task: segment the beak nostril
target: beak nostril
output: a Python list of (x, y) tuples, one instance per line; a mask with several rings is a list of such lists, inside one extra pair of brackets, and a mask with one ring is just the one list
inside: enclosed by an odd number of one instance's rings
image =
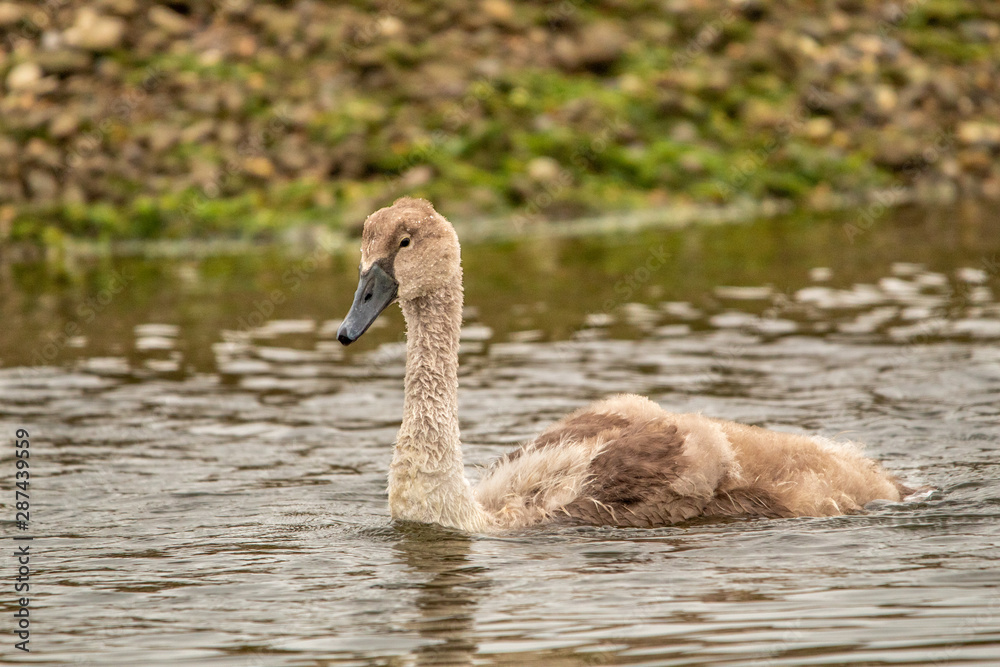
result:
[(338, 341), (344, 345), (352, 343), (362, 336), (385, 308), (394, 301), (397, 295), (398, 283), (376, 264), (366, 272), (360, 274), (358, 287), (355, 293), (351, 308), (338, 330)]

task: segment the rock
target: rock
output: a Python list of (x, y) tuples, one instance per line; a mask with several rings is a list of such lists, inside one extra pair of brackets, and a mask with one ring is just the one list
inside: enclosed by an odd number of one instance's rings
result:
[(1000, 24), (992, 21), (984, 20), (969, 20), (961, 23), (959, 27), (959, 31), (963, 39), (971, 42), (986, 43), (994, 43), (1000, 40)]
[(786, 110), (761, 99), (753, 98), (748, 100), (744, 105), (742, 114), (744, 119), (747, 124), (753, 127), (764, 128), (773, 128), (783, 123), (788, 117)]
[(63, 189), (60, 201), (65, 204), (75, 204), (77, 205), (86, 203), (86, 194), (78, 183), (69, 183), (63, 187)]
[(16, 158), (20, 151), (20, 148), (17, 142), (1, 134), (0, 135), (0, 175), (4, 174), (3, 166), (10, 165)]
[(576, 45), (573, 39), (566, 35), (561, 34), (556, 37), (553, 43), (553, 56), (556, 62), (565, 69), (573, 70), (578, 68), (580, 63)]
[[(124, 190), (154, 199), (237, 171), (229, 197), (239, 188), (265, 193), (294, 179), (309, 183), (304, 196), (338, 211), (367, 208), (403, 191), (462, 192), (461, 203), (445, 204), (470, 215), (501, 214), (512, 195), (557, 200), (547, 215), (577, 204), (586, 215), (603, 205), (580, 184), (608, 177), (606, 161), (580, 162), (583, 178), (577, 181), (566, 148), (591, 142), (619, 146), (622, 157), (646, 168), (652, 145), (664, 142), (670, 182), (622, 182), (607, 205), (667, 205), (716, 201), (715, 188), (698, 188), (733, 158), (755, 153), (783, 172), (815, 176), (819, 185), (798, 187), (787, 195), (810, 208), (834, 208), (859, 197), (882, 176), (937, 201), (937, 191), (1000, 197), (1000, 102), (995, 53), (1000, 40), (1000, 14), (951, 0), (937, 0), (921, 8), (936, 24), (907, 20), (906, 4), (835, 0), (825, 12), (804, 13), (764, 0), (679, 0), (634, 4), (613, 0), (593, 8), (574, 0), (519, 5), (515, 0), (438, 3), (425, 13), (401, 3), (385, 4), (231, 0), (209, 3), (124, 0), (0, 0), (0, 114), (6, 127), (0, 138), (0, 200), (20, 202), (56, 192), (61, 201), (122, 203)], [(453, 168), (407, 160), (384, 189), (371, 183), (388, 170), (387, 151), (407, 155), (431, 126), (444, 128), (433, 150), (462, 146)], [(546, 140), (530, 146), (489, 139), (495, 125), (514, 124)], [(264, 106), (289, 108), (272, 125), (260, 115)], [(497, 159), (500, 145), (515, 149), (510, 163)], [(483, 167), (499, 169), (496, 182), (476, 175)], [(560, 152), (539, 151), (552, 138)]]
[[(24, 198), (24, 194), (20, 182), (16, 180), (6, 179), (0, 179), (0, 201), (7, 202), (21, 202)], [(0, 209), (0, 211), (16, 210), (15, 207), (5, 204)]]
[(876, 89), (874, 97), (873, 96), (875, 107), (881, 114), (886, 115), (894, 111), (897, 105), (898, 98), (896, 93), (890, 86), (884, 85), (879, 85)]
[(228, 14), (237, 15), (243, 15), (248, 13), (251, 9), (253, 5), (253, 0), (227, 0), (226, 2), (220, 3), (219, 10), (222, 15)]
[(981, 185), (981, 194), (985, 197), (992, 200), (1000, 200), (1000, 177), (993, 176), (985, 179)]
[(528, 176), (534, 181), (542, 183), (553, 182), (558, 178), (561, 172), (561, 168), (558, 162), (550, 157), (545, 156), (533, 158), (528, 164), (527, 169)]
[(958, 161), (963, 171), (981, 176), (987, 176), (991, 171), (994, 164), (994, 161), (990, 153), (982, 149), (967, 149), (958, 153)]
[(680, 166), (682, 170), (690, 174), (701, 174), (705, 173), (705, 167), (701, 158), (697, 155), (693, 153), (684, 153), (678, 160), (678, 166)]
[(589, 69), (603, 69), (613, 64), (623, 54), (628, 38), (624, 30), (612, 21), (601, 21), (597, 23), (586, 25), (573, 40), (565, 35), (560, 35), (554, 42), (553, 51), (556, 61), (568, 70)]
[(139, 9), (139, 3), (135, 0), (102, 0), (100, 4), (102, 7), (112, 13), (124, 16), (130, 16), (136, 14)]
[(400, 182), (402, 186), (408, 189), (413, 189), (425, 186), (433, 180), (435, 173), (434, 167), (424, 164), (412, 167), (402, 174)]
[(124, 67), (119, 63), (107, 58), (101, 58), (97, 61), (96, 74), (106, 82), (116, 84), (121, 82), (125, 71)]
[(503, 73), (504, 67), (503, 61), (494, 57), (482, 58), (476, 61), (473, 66), (473, 71), (480, 77), (487, 79), (497, 79)]
[(514, 8), (512, 4), (506, 0), (484, 0), (480, 4), (481, 11), (492, 21), (502, 25), (508, 25), (514, 17)]
[(206, 118), (192, 124), (184, 129), (181, 133), (181, 141), (184, 143), (200, 143), (211, 137), (215, 130), (215, 121), (210, 118)]
[(151, 7), (147, 15), (149, 21), (169, 35), (174, 36), (178, 36), (183, 35), (189, 32), (191, 28), (189, 21), (182, 15), (163, 5), (158, 4)]
[(467, 89), (467, 83), (465, 79), (465, 73), (462, 68), (453, 63), (441, 62), (431, 62), (421, 67), (418, 74), (414, 79), (411, 85), (411, 94), (415, 97), (427, 99), (444, 98), (460, 98)]
[(619, 87), (622, 92), (630, 95), (637, 96), (645, 92), (645, 85), (641, 78), (637, 75), (629, 73), (622, 76), (619, 80)]
[(11, 69), (6, 79), (6, 85), (8, 90), (20, 92), (34, 90), (42, 80), (43, 72), (42, 68), (35, 62), (24, 62)]
[(314, 205), (320, 208), (331, 208), (335, 205), (336, 201), (334, 194), (327, 188), (323, 187), (315, 191), (312, 196), (312, 201)]
[(221, 123), (218, 129), (217, 134), (218, 138), (223, 144), (234, 145), (238, 142), (242, 136), (242, 130), (240, 125), (230, 120), (228, 120)]
[(175, 126), (165, 122), (161, 122), (154, 125), (149, 132), (149, 139), (150, 149), (155, 153), (163, 153), (175, 144), (179, 142), (181, 131)]
[(693, 143), (699, 139), (699, 132), (697, 126), (692, 122), (685, 120), (681, 120), (674, 125), (670, 132), (670, 138), (674, 141), (680, 143)]
[(992, 123), (973, 121), (968, 121), (958, 124), (956, 135), (959, 141), (963, 144), (969, 146), (977, 146), (996, 147), (1000, 146), (1000, 125)]
[(229, 84), (221, 87), (219, 91), (219, 102), (225, 110), (235, 113), (242, 111), (247, 101), (247, 91), (233, 84)]
[(956, 80), (958, 76), (957, 72), (946, 68), (944, 71), (939, 71), (937, 75), (930, 80), (937, 97), (948, 106), (956, 106), (961, 95), (960, 88)]
[(236, 38), (232, 46), (232, 49), (235, 54), (242, 58), (248, 58), (253, 56), (256, 52), (258, 47), (256, 39), (251, 35), (242, 35)]
[(28, 158), (33, 163), (54, 168), (59, 168), (61, 161), (61, 155), (59, 150), (39, 137), (32, 137), (28, 142), (24, 150), (24, 156)]
[(76, 132), (79, 126), (79, 121), (77, 115), (71, 112), (58, 113), (50, 122), (49, 127), (49, 135), (58, 139), (67, 137)]
[(277, 160), (282, 167), (292, 171), (298, 171), (303, 169), (309, 165), (309, 154), (301, 137), (295, 135), (291, 135), (282, 140), (275, 151)]
[(213, 187), (217, 187), (220, 182), (220, 169), (218, 163), (213, 160), (199, 157), (193, 157), (189, 164), (189, 173), (193, 181), (200, 184), (202, 188), (212, 192), (208, 188)]
[(581, 33), (580, 56), (584, 65), (588, 67), (603, 67), (614, 63), (623, 53), (629, 37), (618, 24), (608, 21), (602, 21), (585, 27)]
[(213, 67), (222, 62), (224, 54), (220, 49), (215, 48), (211, 48), (202, 52), (198, 57), (199, 64), (203, 67)]
[(16, 25), (21, 20), (25, 13), (21, 6), (12, 2), (0, 2), (0, 26), (4, 27)]
[(400, 38), (405, 32), (405, 24), (398, 18), (392, 15), (388, 15), (381, 18), (378, 23), (379, 33), (384, 37), (391, 39)]
[(65, 42), (69, 45), (96, 52), (109, 51), (122, 45), (126, 26), (125, 22), (119, 18), (101, 15), (91, 7), (83, 7), (77, 11), (75, 23), (63, 33)]
[(874, 161), (881, 166), (896, 170), (919, 163), (922, 159), (923, 145), (915, 137), (886, 132), (881, 138), (874, 155)]
[(275, 172), (275, 168), (271, 160), (264, 156), (251, 156), (243, 159), (243, 169), (249, 174), (256, 177), (264, 179), (270, 178)]
[(65, 74), (84, 71), (91, 67), (93, 59), (89, 53), (75, 49), (59, 48), (51, 51), (42, 50), (37, 53), (35, 57), (37, 63), (46, 73), (55, 74)]
[(57, 50), (63, 47), (63, 37), (60, 32), (53, 30), (45, 30), (41, 35), (38, 51), (42, 53), (49, 51)]
[(804, 132), (805, 136), (816, 141), (825, 139), (831, 136), (834, 130), (833, 122), (827, 117), (818, 117), (809, 119), (805, 125)]
[(283, 44), (291, 43), (294, 39), (299, 26), (299, 15), (293, 11), (285, 11), (278, 7), (257, 3), (251, 13), (253, 20), (263, 26), (265, 30)]
[(50, 202), (55, 199), (58, 194), (58, 183), (54, 177), (47, 171), (39, 169), (31, 169), (26, 176), (26, 180), (29, 196), (36, 201)]

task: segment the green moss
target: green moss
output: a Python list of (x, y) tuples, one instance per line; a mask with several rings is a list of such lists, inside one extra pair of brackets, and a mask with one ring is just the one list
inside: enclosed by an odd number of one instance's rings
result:
[(929, 29), (910, 31), (903, 38), (904, 43), (916, 53), (934, 58), (957, 63), (983, 61), (990, 59), (992, 55), (991, 45), (969, 42), (955, 38), (955, 32), (953, 28), (941, 28)]
[[(803, 204), (821, 186), (847, 194), (900, 182), (898, 176), (873, 164), (883, 130), (918, 112), (912, 107), (888, 119), (871, 120), (869, 104), (876, 82), (903, 90), (922, 67), (932, 81), (944, 71), (953, 77), (956, 99), (986, 97), (984, 64), (1000, 58), (996, 43), (963, 38), (970, 20), (996, 20), (991, 14), (959, 0), (929, 0), (914, 4), (896, 25), (879, 10), (862, 7), (842, 13), (850, 30), (817, 30), (812, 52), (803, 36), (828, 16), (807, 17), (777, 3), (752, 20), (722, 0), (665, 6), (651, 0), (637, 3), (512, 3), (513, 15), (502, 21), (486, 20), (478, 7), (399, 5), (387, 10), (364, 1), (337, 7), (354, 18), (328, 16), (329, 3), (319, 3), (309, 11), (330, 21), (292, 22), (296, 4), (257, 3), (275, 22), (205, 14), (221, 44), (234, 44), (252, 24), (258, 47), (214, 59), (182, 40), (150, 54), (118, 50), (102, 55), (122, 76), (76, 74), (61, 80), (57, 104), (80, 111), (75, 136), (53, 138), (46, 118), (12, 113), (0, 129), (23, 153), (33, 139), (64, 153), (88, 134), (95, 136), (92, 153), (117, 165), (122, 153), (143, 154), (143, 170), (115, 175), (97, 164), (83, 188), (93, 200), (87, 204), (54, 203), (18, 207), (11, 236), (42, 241), (69, 235), (101, 239), (230, 236), (268, 238), (300, 220), (350, 221), (401, 194), (423, 195), (463, 216), (514, 215), (537, 209), (540, 217), (558, 218), (674, 201), (711, 204), (779, 196)], [(266, 179), (247, 173), (242, 157), (218, 139), (184, 141), (165, 149), (149, 146), (150, 125), (180, 133), (207, 118), (228, 129), (238, 125), (237, 146), (248, 137), (263, 138), (252, 156), (269, 158), (276, 172)], [(617, 24), (630, 38), (618, 54), (595, 66), (573, 61), (574, 35), (601, 20)], [(854, 67), (859, 40), (866, 35), (898, 39), (906, 56), (878, 55), (873, 73)], [(134, 113), (107, 132), (102, 124), (117, 112), (91, 109), (93, 97), (135, 101)], [(805, 103), (814, 84), (846, 100), (839, 107), (815, 111)], [(310, 152), (307, 168), (285, 159), (286, 138), (304, 139)], [(808, 139), (802, 131), (805, 123), (822, 114), (832, 122), (834, 132)], [(545, 157), (560, 165), (555, 183), (530, 173), (534, 160)], [(207, 167), (222, 175), (206, 190), (190, 187), (191, 173)], [(374, 22), (384, 12), (395, 13), (405, 28), (382, 35)], [(942, 128), (954, 126), (953, 104), (945, 102), (931, 121)], [(559, 39), (569, 46), (568, 65), (554, 46)], [(55, 163), (47, 154), (25, 168)], [(297, 39), (298, 56), (287, 49), (289, 39)]]

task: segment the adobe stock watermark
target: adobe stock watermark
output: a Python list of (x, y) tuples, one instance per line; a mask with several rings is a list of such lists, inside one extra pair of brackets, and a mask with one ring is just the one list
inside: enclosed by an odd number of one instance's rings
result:
[(22, 377), (39, 373), (39, 367), (49, 365), (54, 362), (62, 350), (70, 344), (71, 340), (83, 333), (82, 325), (90, 324), (107, 308), (117, 295), (123, 292), (136, 277), (128, 268), (112, 272), (106, 285), (94, 295), (86, 299), (75, 307), (76, 319), (68, 321), (56, 332), (46, 334), (40, 344), (30, 355), (30, 365), (21, 369)]
[(663, 267), (669, 258), (669, 254), (662, 244), (650, 249), (645, 261), (630, 272), (616, 281), (613, 287), (615, 296), (604, 301), (603, 308), (604, 312), (610, 312), (633, 297), (644, 286), (650, 281), (657, 271)]
[(684, 47), (675, 52), (672, 59), (675, 68), (684, 68), (720, 38), (724, 29), (736, 19), (749, 0), (738, 0), (722, 10), (716, 18), (702, 26), (694, 36), (686, 43)]
[[(961, 282), (958, 287), (948, 285), (942, 295), (948, 303), (946, 313), (923, 320), (907, 335), (898, 349), (884, 358), (883, 363), (887, 368), (893, 368), (906, 362), (921, 345), (931, 343), (940, 338), (955, 317), (961, 317), (968, 308), (976, 305), (973, 296), (972, 286)], [(1000, 277), (1000, 254), (989, 257), (983, 257), (980, 264), (984, 282)]]
[(270, 164), (266, 150), (293, 125), (287, 109), (283, 106), (278, 106), (263, 128), (255, 131), (237, 145), (237, 154), (236, 158), (226, 160), (222, 165), (221, 173), (202, 185), (193, 198), (189, 199), (180, 208), (179, 213), (185, 224), (190, 224), (195, 217), (203, 215), (208, 203), (222, 196), (226, 190), (238, 184), (238, 179), (253, 171), (252, 165), (256, 162)]
[(989, 598), (978, 610), (970, 610), (970, 615), (963, 618), (958, 632), (965, 637), (965, 641), (954, 641), (941, 651), (935, 659), (933, 664), (938, 666), (953, 665), (961, 655), (963, 647), (971, 649), (978, 646), (975, 641), (976, 636), (985, 633), (989, 636), (995, 631), (1000, 615), (1000, 591), (993, 589)]
[(106, 106), (104, 115), (92, 129), (75, 135), (72, 147), (66, 152), (65, 165), (67, 169), (76, 169), (82, 167), (87, 158), (99, 152), (106, 138), (117, 125), (129, 124), (136, 110), (163, 81), (165, 73), (157, 64), (146, 68), (143, 78), (137, 89), (128, 90), (116, 98)]
[[(875, 223), (904, 198), (909, 188), (902, 183), (897, 183), (887, 190), (874, 194), (873, 201), (863, 208), (860, 214), (853, 222), (845, 223), (842, 228), (849, 243), (854, 244), (858, 237), (871, 230)], [(923, 149), (919, 160), (912, 161), (903, 167), (901, 176), (903, 181), (912, 182), (927, 171), (945, 155), (949, 153), (955, 142), (955, 136), (948, 131), (942, 130), (935, 134), (928, 146)]]
[(261, 327), (270, 320), (276, 309), (287, 300), (290, 294), (295, 292), (319, 269), (323, 260), (331, 255), (336, 248), (330, 241), (321, 240), (314, 249), (303, 258), (297, 261), (283, 272), (281, 278), (282, 287), (272, 289), (260, 299), (255, 300), (250, 311), (242, 315), (238, 316), (236, 333), (240, 335), (248, 335), (253, 331)]
[[(510, 218), (516, 232), (520, 233), (530, 224), (541, 220), (545, 211), (574, 183), (574, 177), (570, 170), (560, 166), (552, 178), (541, 183), (542, 190), (533, 196), (518, 209)], [(602, 155), (614, 141), (615, 137), (628, 128), (628, 124), (620, 118), (615, 117), (609, 119), (601, 128), (584, 146), (575, 148), (568, 162), (585, 173), (593, 168), (598, 157)]]
[(7, 27), (4, 31), (7, 41), (15, 51), (19, 45), (18, 41), (36, 40), (47, 30), (53, 26), (53, 18), (59, 10), (69, 4), (70, 0), (43, 0), (39, 2), (30, 3), (28, 7), (22, 7), (22, 13), (18, 22), (12, 26)]
[(793, 111), (778, 122), (771, 138), (766, 145), (737, 158), (722, 181), (715, 184), (723, 199), (731, 199), (737, 191), (744, 189), (751, 177), (761, 169), (778, 149), (784, 146), (790, 136), (798, 132), (811, 118), (810, 107), (822, 106), (829, 100), (830, 94), (811, 84), (806, 92), (804, 101), (795, 107)]
[(776, 660), (791, 649), (795, 644), (803, 640), (805, 636), (802, 630), (802, 619), (797, 618), (792, 622), (780, 622), (779, 627), (784, 630), (779, 640), (763, 648), (758, 655), (750, 664), (756, 667), (770, 667), (777, 664)]
[[(604, 301), (599, 316), (609, 324), (612, 320), (611, 313), (637, 296), (645, 285), (649, 283), (668, 260), (670, 255), (665, 246), (661, 244), (649, 249), (645, 260), (628, 273), (620, 277), (613, 286), (614, 295)], [(551, 344), (551, 363), (560, 364), (577, 364), (590, 348), (591, 342), (577, 338), (566, 339)], [(507, 424), (508, 413), (500, 405), (494, 405), (485, 417), (476, 424), (480, 431), (491, 432)]]
[(764, 311), (759, 318), (745, 322), (732, 329), (740, 336), (750, 340), (746, 342), (737, 342), (727, 345), (723, 352), (715, 358), (710, 368), (700, 379), (703, 383), (710, 383), (719, 381), (728, 373), (732, 372), (736, 368), (738, 360), (752, 347), (757, 344), (758, 337), (768, 330), (767, 322), (776, 323), (785, 315), (799, 307), (793, 293), (783, 292), (775, 292), (771, 298), (771, 306)]
[(403, 164), (390, 173), (383, 174), (382, 179), (387, 191), (397, 190), (406, 179), (410, 169), (423, 165), (430, 165), (448, 140), (455, 137), (463, 125), (469, 123), (482, 108), (483, 100), (494, 91), (494, 78), (490, 76), (482, 76), (469, 84), (464, 95), (443, 113), (442, 127), (430, 131), (426, 138), (409, 151), (403, 159)]
[[(612, 320), (612, 313), (625, 304), (634, 299), (643, 287), (649, 283), (656, 274), (666, 263), (670, 255), (662, 244), (649, 249), (645, 261), (616, 281), (613, 287), (614, 295), (606, 299), (603, 303), (599, 315), (604, 316), (609, 324)], [(579, 352), (587, 345), (586, 341), (574, 339), (555, 342), (556, 358), (563, 361), (577, 359)]]
[(401, 9), (401, 3), (393, 0), (379, 10), (374, 16), (370, 16), (363, 24), (354, 27), (347, 39), (340, 44), (340, 56), (345, 57), (350, 57), (358, 51), (372, 45), (385, 34), (393, 30), (395, 21), (402, 25), (401, 21), (397, 17)]

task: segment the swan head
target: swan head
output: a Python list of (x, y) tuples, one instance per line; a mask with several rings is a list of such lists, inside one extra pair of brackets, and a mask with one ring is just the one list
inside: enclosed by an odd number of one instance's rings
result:
[(338, 340), (345, 345), (352, 343), (364, 333), (384, 309), (397, 300), (403, 302), (416, 299), (461, 282), (460, 246), (453, 226), (425, 200), (403, 197), (390, 206), (378, 210), (368, 216), (363, 226), (358, 287), (350, 311), (338, 331)]

